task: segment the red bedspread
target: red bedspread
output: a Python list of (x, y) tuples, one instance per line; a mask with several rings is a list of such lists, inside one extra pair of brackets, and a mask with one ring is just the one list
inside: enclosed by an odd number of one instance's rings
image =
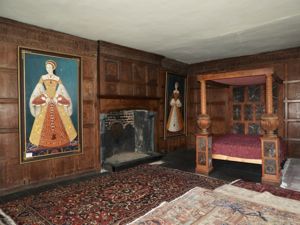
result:
[[(225, 155), (226, 156), (242, 158), (247, 159), (261, 159), (261, 143), (260, 136), (250, 135), (228, 134), (227, 135), (219, 136), (214, 136), (212, 142), (212, 153), (215, 154)], [(281, 162), (285, 157), (285, 146), (281, 141)]]

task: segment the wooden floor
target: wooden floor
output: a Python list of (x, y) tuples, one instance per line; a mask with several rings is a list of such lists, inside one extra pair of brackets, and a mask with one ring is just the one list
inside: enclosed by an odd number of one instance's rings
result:
[[(213, 165), (214, 169), (209, 176), (220, 179), (228, 181), (233, 181), (237, 179), (242, 179), (246, 181), (256, 182), (260, 182), (261, 178), (261, 165), (234, 162), (221, 160), (213, 160)], [(195, 150), (178, 150), (173, 152), (166, 154), (161, 160), (165, 162), (162, 166), (164, 166), (181, 170), (191, 172), (195, 171)]]

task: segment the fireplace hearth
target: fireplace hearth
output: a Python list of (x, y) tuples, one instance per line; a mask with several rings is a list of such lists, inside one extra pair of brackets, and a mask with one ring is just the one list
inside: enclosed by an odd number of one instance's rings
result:
[(101, 151), (101, 157), (102, 167), (106, 169), (115, 171), (119, 168), (137, 164), (145, 161), (149, 161), (160, 156), (161, 155), (155, 152), (154, 138), (155, 116), (155, 112), (144, 110), (123, 110), (119, 111), (114, 111), (100, 114), (100, 124), (101, 146), (100, 153)]

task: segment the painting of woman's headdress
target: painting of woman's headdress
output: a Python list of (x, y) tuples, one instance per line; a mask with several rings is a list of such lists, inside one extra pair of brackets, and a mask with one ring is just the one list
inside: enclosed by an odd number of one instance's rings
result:
[(176, 74), (167, 72), (166, 74), (165, 91), (165, 111), (164, 134), (165, 140), (167, 137), (181, 135), (186, 135), (187, 130), (186, 115), (186, 97), (187, 87), (186, 76)]
[(27, 162), (79, 153), (82, 153), (82, 132), (81, 103), (82, 99), (81, 94), (81, 57), (57, 53), (53, 53), (20, 47), (19, 50), (19, 112), (20, 118), (19, 122), (20, 138), (21, 162)]

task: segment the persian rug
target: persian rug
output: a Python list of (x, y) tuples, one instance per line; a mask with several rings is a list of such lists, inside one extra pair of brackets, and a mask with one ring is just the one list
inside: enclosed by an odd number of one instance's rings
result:
[(237, 197), (244, 200), (249, 201), (256, 203), (265, 205), (267, 206), (276, 208), (280, 210), (287, 211), (295, 213), (300, 214), (300, 201), (292, 199), (285, 198), (273, 195), (271, 193), (267, 192), (259, 192), (253, 191), (235, 186), (229, 184), (225, 184), (213, 190), (216, 192), (235, 197)]
[(129, 225), (144, 225), (148, 224), (165, 225), (189, 225), (193, 224), (238, 225), (252, 224), (293, 225), (300, 225), (300, 214), (287, 211), (279, 210), (273, 207), (266, 206), (227, 195), (210, 190), (198, 187), (196, 187), (178, 198), (168, 203), (161, 204), (160, 206), (134, 221)]
[(282, 175), (282, 180), (281, 187), (287, 189), (296, 191), (300, 191), (300, 173), (299, 175), (300, 167), (300, 159), (293, 158), (289, 158), (285, 163)]
[(195, 174), (158, 166), (144, 165), (110, 174), (103, 174), (86, 180), (64, 185), (58, 185), (51, 189), (0, 204), (0, 208), (19, 224), (30, 225), (62, 224), (66, 225), (75, 224), (99, 224), (103, 225), (112, 224), (125, 224), (144, 214), (153, 208), (157, 207), (160, 203), (174, 199), (189, 190), (197, 186), (209, 189), (214, 189), (226, 183), (227, 182)]
[(251, 190), (258, 192), (264, 192), (266, 191), (274, 195), (282, 197), (291, 199), (300, 200), (300, 192), (296, 191), (294, 191), (271, 185), (258, 183), (248, 182), (241, 180), (235, 181), (237, 182), (232, 183), (232, 185), (243, 188)]

